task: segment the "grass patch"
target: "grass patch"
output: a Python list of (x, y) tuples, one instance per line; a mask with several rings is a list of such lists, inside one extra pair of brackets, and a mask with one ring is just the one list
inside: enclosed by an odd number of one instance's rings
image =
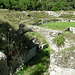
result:
[(58, 47), (63, 46), (64, 46), (65, 37), (64, 39), (63, 35), (60, 35), (58, 36), (53, 39), (53, 43), (55, 43)]
[(53, 22), (46, 24), (42, 24), (38, 26), (43, 27), (51, 29), (59, 30), (63, 30), (67, 28), (68, 27), (75, 27), (75, 22)]

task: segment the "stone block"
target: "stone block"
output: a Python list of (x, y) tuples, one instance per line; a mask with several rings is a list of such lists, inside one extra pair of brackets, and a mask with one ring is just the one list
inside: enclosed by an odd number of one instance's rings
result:
[(75, 27), (70, 27), (70, 31), (71, 31), (75, 30)]
[(75, 34), (75, 30), (73, 30), (74, 35)]

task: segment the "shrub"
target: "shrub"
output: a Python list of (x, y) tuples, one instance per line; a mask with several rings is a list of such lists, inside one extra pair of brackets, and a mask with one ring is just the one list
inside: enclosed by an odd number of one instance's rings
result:
[(64, 46), (64, 42), (65, 40), (63, 36), (64, 35), (60, 35), (58, 36), (53, 39), (53, 43), (57, 43), (56, 44), (58, 47), (63, 46)]

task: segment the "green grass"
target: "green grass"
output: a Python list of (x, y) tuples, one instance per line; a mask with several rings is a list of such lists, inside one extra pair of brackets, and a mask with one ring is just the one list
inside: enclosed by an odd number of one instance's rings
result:
[(51, 29), (59, 30), (63, 30), (67, 28), (68, 27), (75, 27), (75, 22), (53, 22), (46, 24), (42, 24), (38, 26), (43, 27)]

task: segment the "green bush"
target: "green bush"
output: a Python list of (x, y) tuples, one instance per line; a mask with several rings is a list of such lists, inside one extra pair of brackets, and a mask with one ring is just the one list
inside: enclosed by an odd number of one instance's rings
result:
[(64, 42), (65, 40), (63, 36), (64, 35), (60, 35), (58, 36), (53, 39), (53, 43), (55, 43), (58, 47), (63, 46), (64, 46)]

